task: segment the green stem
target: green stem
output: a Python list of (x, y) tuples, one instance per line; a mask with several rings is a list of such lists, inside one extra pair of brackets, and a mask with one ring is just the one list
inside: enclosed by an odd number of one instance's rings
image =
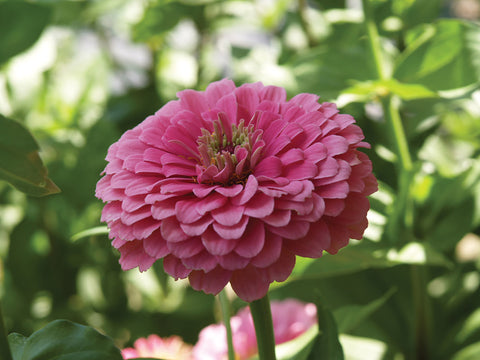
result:
[(258, 346), (259, 360), (276, 360), (275, 349), (275, 342), (274, 335), (272, 318), (269, 299), (268, 300), (268, 293), (266, 296), (258, 300), (256, 300), (250, 303), (250, 308), (254, 324)]
[[(382, 104), (387, 124), (398, 160), (397, 164), (399, 183), (398, 203), (403, 207), (404, 216), (393, 219), (394, 225), (394, 234), (397, 238), (402, 237), (409, 239), (413, 238), (412, 232), (413, 222), (412, 201), (410, 197), (410, 187), (413, 170), (413, 165), (407, 140), (398, 108), (398, 99), (387, 91), (386, 96), (382, 96)], [(413, 359), (426, 360), (430, 358), (430, 335), (432, 327), (432, 319), (430, 303), (426, 289), (427, 278), (424, 267), (412, 266), (410, 271), (411, 275), (415, 314), (414, 350)], [(388, 80), (389, 76), (384, 65), (381, 43), (373, 16), (370, 0), (362, 0), (367, 36), (378, 80)]]
[(0, 359), (5, 360), (12, 360), (12, 357), (10, 349), (8, 342), (6, 330), (4, 326), (3, 315), (1, 307), (1, 303), (0, 305)]
[(223, 320), (225, 325), (228, 349), (228, 360), (235, 360), (235, 354), (234, 350), (233, 343), (232, 331), (230, 321), (230, 304), (224, 288), (219, 294), (219, 298), (221, 307)]
[(378, 79), (383, 80), (387, 79), (386, 69), (385, 69), (382, 55), (382, 51), (380, 39), (376, 25), (373, 17), (373, 13), (370, 4), (370, 0), (362, 0), (363, 9), (364, 15), (364, 21), (365, 25), (372, 57), (373, 59)]

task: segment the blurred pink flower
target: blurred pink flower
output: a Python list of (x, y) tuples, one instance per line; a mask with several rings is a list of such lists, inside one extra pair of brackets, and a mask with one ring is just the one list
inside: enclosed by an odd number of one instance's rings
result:
[[(315, 305), (310, 303), (306, 304), (294, 299), (290, 299), (283, 301), (271, 301), (272, 316), (276, 345), (292, 340), (307, 331), (312, 326), (317, 323), (317, 315)], [(238, 360), (242, 360), (247, 359), (257, 353), (257, 345), (255, 331), (253, 321), (250, 313), (250, 309), (247, 307), (240, 311), (237, 315), (231, 318), (232, 334), (235, 352)], [(193, 360), (224, 360), (228, 358), (227, 354), (226, 331), (224, 325), (218, 324), (207, 326), (199, 333), (199, 339), (193, 350)]]
[(270, 282), (286, 280), (294, 267), (296, 255), (317, 258), (325, 251), (333, 254), (349, 243), (350, 238), (361, 239), (367, 224), (366, 214), (369, 208), (368, 195), (376, 191), (377, 185), (369, 158), (356, 148), (368, 146), (361, 130), (350, 115), (339, 114), (335, 104), (318, 102), (318, 95), (300, 94), (287, 101), (285, 89), (259, 83), (245, 84), (237, 88), (230, 79), (209, 84), (205, 92), (186, 90), (178, 93), (179, 100), (171, 101), (124, 135), (109, 148), (104, 176), (97, 184), (96, 196), (106, 202), (101, 218), (109, 225), (113, 246), (120, 251), (122, 269), (127, 270), (138, 266), (144, 272), (158, 259), (162, 258), (165, 271), (177, 279), (188, 277), (193, 288), (216, 295), (229, 281), (238, 296), (246, 301), (253, 301), (266, 295)]
[(147, 357), (168, 360), (188, 360), (192, 359), (191, 353), (193, 347), (183, 342), (181, 338), (177, 336), (173, 336), (166, 338), (162, 338), (156, 335), (151, 335), (146, 338), (140, 338), (135, 341), (134, 348), (126, 348), (122, 350), (122, 357), (125, 359), (131, 359), (139, 357)]

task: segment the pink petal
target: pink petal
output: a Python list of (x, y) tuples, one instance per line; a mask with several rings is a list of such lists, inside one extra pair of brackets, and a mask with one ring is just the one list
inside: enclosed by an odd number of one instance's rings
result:
[(194, 270), (202, 270), (208, 272), (215, 268), (218, 264), (216, 257), (211, 255), (208, 251), (203, 251), (189, 258), (183, 258), (182, 263), (188, 268)]
[(180, 100), (180, 104), (182, 108), (187, 109), (197, 114), (200, 114), (208, 110), (208, 107), (206, 102), (206, 98), (204, 93), (193, 90), (187, 89), (177, 93), (177, 96)]
[(252, 198), (245, 206), (244, 214), (251, 217), (259, 218), (263, 218), (270, 215), (274, 211), (275, 202), (273, 198), (264, 194), (260, 193)]
[(241, 299), (245, 301), (250, 302), (257, 300), (263, 297), (267, 294), (269, 287), (269, 283), (256, 268), (250, 266), (246, 268), (238, 271), (233, 271), (230, 281), (232, 287), (235, 292)]
[(234, 271), (232, 270), (237, 270), (245, 268), (251, 260), (249, 258), (245, 258), (239, 255), (234, 252), (230, 252), (230, 253), (220, 256), (218, 256), (219, 265), (224, 268), (224, 269)]
[(304, 238), (296, 240), (292, 240), (285, 242), (288, 249), (297, 255), (305, 257), (316, 258), (322, 256), (324, 250), (329, 249), (331, 241), (329, 229), (324, 221), (319, 221), (311, 224), (310, 229), (308, 233)]
[(198, 236), (203, 234), (211, 223), (213, 222), (213, 218), (210, 216), (204, 216), (204, 217), (197, 221), (193, 223), (187, 224), (181, 223), (180, 225), (185, 234), (189, 236)]
[(253, 196), (257, 191), (258, 187), (258, 182), (254, 175), (250, 175), (248, 178), (244, 188), (242, 192), (231, 200), (232, 204), (237, 205), (242, 205), (248, 202)]
[(322, 139), (322, 143), (326, 145), (328, 150), (328, 154), (329, 156), (333, 156), (345, 153), (348, 149), (348, 143), (344, 137), (336, 135), (331, 135), (327, 136)]
[(259, 164), (258, 163), (254, 170), (254, 175), (258, 178), (263, 176), (269, 178), (274, 178), (280, 176), (282, 171), (282, 163), (280, 159), (274, 156), (270, 156), (261, 160)]
[(232, 92), (236, 89), (235, 85), (232, 80), (226, 79), (216, 82), (210, 83), (207, 87), (205, 93), (209, 107), (214, 107), (219, 99), (225, 95)]
[(239, 223), (241, 221), (244, 211), (244, 206), (238, 206), (234, 205), (229, 202), (223, 206), (212, 211), (211, 213), (214, 220), (222, 225), (228, 226), (232, 226)]
[(166, 242), (162, 237), (160, 231), (155, 231), (150, 236), (143, 240), (143, 246), (146, 253), (150, 256), (157, 259), (164, 257), (169, 254), (169, 250), (167, 246)]
[(153, 219), (162, 220), (175, 215), (176, 214), (175, 210), (175, 206), (177, 201), (176, 199), (166, 199), (168, 200), (159, 201), (155, 202), (151, 207), (151, 211)]
[(339, 182), (323, 186), (319, 189), (318, 194), (324, 198), (331, 198), (342, 199), (346, 198), (349, 192), (349, 186), (347, 182), (346, 181), (342, 181), (340, 182)]
[(219, 236), (216, 232), (209, 228), (202, 236), (202, 241), (206, 249), (210, 254), (215, 255), (224, 255), (232, 251), (238, 243), (238, 239), (226, 239)]
[(315, 177), (318, 173), (318, 169), (316, 165), (312, 163), (306, 161), (300, 164), (294, 164), (284, 167), (284, 176), (291, 180), (300, 180), (311, 179)]
[(122, 270), (126, 271), (134, 268), (138, 266), (141, 271), (145, 271), (152, 266), (156, 259), (148, 255), (144, 250), (142, 241), (129, 241), (119, 248), (121, 255), (119, 262), (120, 262)]
[(160, 226), (160, 222), (150, 217), (145, 219), (144, 219), (135, 223), (135, 224), (131, 225), (133, 234), (134, 235), (136, 239), (144, 239), (151, 235), (153, 231), (157, 230)]
[(199, 271), (192, 271), (189, 276), (189, 280), (192, 287), (197, 290), (201, 290), (209, 294), (218, 294), (226, 285), (230, 279), (232, 273), (223, 269), (219, 267), (217, 267), (209, 272)]
[(234, 197), (241, 193), (243, 189), (243, 186), (238, 184), (236, 185), (235, 185), (227, 187), (218, 187), (214, 190), (218, 193), (226, 197)]
[(160, 226), (162, 236), (166, 241), (171, 242), (180, 242), (186, 240), (188, 237), (181, 228), (179, 223), (175, 217), (171, 217), (161, 221), (161, 228)]
[(191, 257), (198, 254), (205, 249), (200, 238), (196, 237), (194, 238), (188, 238), (187, 240), (180, 242), (168, 242), (167, 244), (169, 251), (170, 249), (171, 254), (180, 259), (187, 258)]
[(269, 266), (279, 259), (282, 249), (283, 241), (281, 237), (266, 231), (265, 234), (265, 239), (263, 248), (258, 255), (257, 255), (252, 259), (251, 264), (258, 267), (263, 268)]
[(191, 270), (187, 269), (182, 263), (179, 259), (172, 255), (167, 255), (163, 260), (163, 265), (165, 272), (175, 278), (175, 280), (182, 279), (186, 278), (191, 272)]
[(194, 207), (195, 203), (194, 199), (189, 200), (185, 200), (177, 201), (175, 205), (175, 213), (178, 220), (183, 223), (189, 224), (197, 221), (201, 219), (202, 215), (197, 212)]
[(228, 201), (228, 199), (223, 196), (219, 194), (214, 193), (209, 196), (206, 197), (197, 201), (196, 201), (194, 206), (196, 210), (199, 214), (204, 215), (209, 212), (216, 209), (224, 207), (225, 205)]
[(260, 92), (260, 97), (264, 100), (269, 100), (277, 103), (281, 103), (286, 101), (286, 91), (284, 88), (275, 86), (265, 86)]
[(131, 225), (141, 220), (142, 220), (151, 216), (151, 210), (149, 205), (147, 205), (140, 209), (136, 210), (132, 212), (123, 212), (121, 216), (121, 218), (122, 222), (126, 225)]
[[(237, 124), (237, 101), (235, 95), (231, 93), (224, 96), (219, 100), (217, 101), (216, 106), (219, 110), (221, 112), (225, 113), (228, 120), (230, 124)], [(229, 129), (231, 132), (231, 127)]]
[(146, 204), (145, 201), (145, 195), (138, 195), (136, 196), (126, 197), (124, 198), (122, 203), (121, 204), (122, 209), (128, 212), (132, 212), (137, 210), (144, 206)]
[(296, 104), (305, 110), (309, 112), (318, 110), (321, 106), (318, 102), (319, 98), (317, 95), (306, 93), (302, 93), (293, 97), (290, 101), (291, 102)]
[(251, 258), (259, 254), (263, 248), (265, 243), (265, 231), (263, 223), (259, 221), (257, 221), (250, 224), (245, 234), (238, 243), (235, 248), (235, 252), (239, 255), (245, 258)]
[(120, 217), (122, 213), (122, 203), (119, 201), (112, 201), (114, 202), (106, 203), (102, 211), (101, 220), (103, 222), (109, 222), (120, 219)]
[(269, 231), (282, 237), (288, 239), (299, 239), (303, 237), (307, 234), (310, 227), (310, 223), (303, 221), (292, 221), (287, 225), (282, 227), (278, 227), (268, 226)]
[(275, 281), (282, 282), (286, 280), (290, 275), (295, 265), (296, 258), (294, 254), (284, 248), (278, 260), (268, 267), (264, 269), (259, 269), (259, 271), (264, 273), (264, 277), (271, 282)]
[(284, 166), (291, 164), (293, 164), (304, 160), (304, 154), (302, 150), (294, 148), (289, 150), (281, 155), (279, 157), (281, 161)]
[(213, 222), (213, 228), (218, 235), (223, 238), (228, 239), (238, 239), (242, 237), (249, 221), (249, 218), (245, 215), (240, 222), (234, 225), (230, 226), (225, 226), (218, 223)]
[(291, 210), (275, 210), (272, 214), (266, 217), (262, 218), (263, 222), (274, 227), (281, 227), (286, 225), (290, 222), (291, 218)]

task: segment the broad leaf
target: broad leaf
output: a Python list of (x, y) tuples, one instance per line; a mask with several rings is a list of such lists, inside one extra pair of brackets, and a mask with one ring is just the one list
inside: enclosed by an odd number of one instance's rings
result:
[(433, 24), (424, 26), (420, 29), (411, 30), (416, 34), (411, 36), (415, 39), (399, 57), (395, 67), (394, 77), (403, 82), (421, 84), (432, 90), (445, 90), (465, 87), (477, 83), (480, 75), (480, 27), (476, 24), (454, 20), (443, 20)]
[(112, 340), (98, 332), (93, 328), (77, 324), (64, 320), (57, 320), (50, 323), (27, 338), (19, 334), (13, 333), (8, 336), (9, 343), (12, 348), (13, 360), (91, 360), (121, 360), (122, 358), (120, 351), (114, 344)]
[(8, 2), (0, 2), (0, 64), (6, 61), (10, 58), (27, 49), (35, 43), (48, 23), (50, 18), (51, 11), (48, 7), (24, 2)]
[(336, 320), (337, 320), (338, 330), (341, 333), (347, 333), (354, 329), (371, 315), (378, 309), (385, 304), (395, 291), (394, 288), (386, 293), (381, 297), (365, 305), (352, 305), (343, 307), (333, 312)]
[(473, 344), (466, 347), (458, 352), (453, 356), (452, 360), (478, 360), (480, 357), (480, 342), (478, 342)]
[(6, 180), (18, 189), (30, 195), (41, 196), (57, 193), (61, 190), (47, 177), (47, 170), (43, 165), (38, 153), (39, 148), (35, 140), (29, 132), (19, 123), (15, 121), (4, 117), (0, 114), (0, 179)]

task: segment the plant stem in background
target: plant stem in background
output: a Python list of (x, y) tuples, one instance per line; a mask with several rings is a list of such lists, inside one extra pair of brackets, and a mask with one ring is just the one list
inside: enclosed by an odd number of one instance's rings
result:
[(258, 346), (259, 360), (276, 360), (275, 349), (275, 343), (271, 310), (268, 295), (258, 300), (256, 300), (250, 303), (250, 308), (254, 324)]
[[(382, 99), (382, 105), (386, 120), (397, 157), (398, 180), (399, 188), (397, 200), (403, 207), (403, 216), (397, 216), (394, 220), (394, 234), (397, 238), (406, 236), (407, 241), (413, 239), (412, 232), (413, 221), (412, 212), (412, 205), (410, 197), (410, 185), (412, 177), (413, 166), (406, 135), (403, 126), (399, 111), (397, 98), (388, 92)], [(426, 279), (425, 268), (413, 265), (411, 269), (412, 289), (414, 299), (413, 302), (415, 314), (414, 327), (414, 352), (413, 359), (429, 360), (429, 343), (432, 317), (430, 311), (430, 304), (426, 290)], [(367, 36), (378, 80), (388, 80), (390, 76), (388, 75), (385, 67), (380, 39), (369, 0), (362, 0)]]
[(10, 350), (10, 348), (8, 342), (6, 330), (4, 326), (3, 315), (1, 305), (0, 303), (0, 359), (5, 360), (12, 360), (12, 356)]
[(234, 351), (233, 342), (232, 331), (230, 321), (230, 304), (224, 288), (219, 294), (219, 298), (221, 307), (223, 320), (225, 325), (228, 349), (228, 360), (235, 360), (235, 355)]

